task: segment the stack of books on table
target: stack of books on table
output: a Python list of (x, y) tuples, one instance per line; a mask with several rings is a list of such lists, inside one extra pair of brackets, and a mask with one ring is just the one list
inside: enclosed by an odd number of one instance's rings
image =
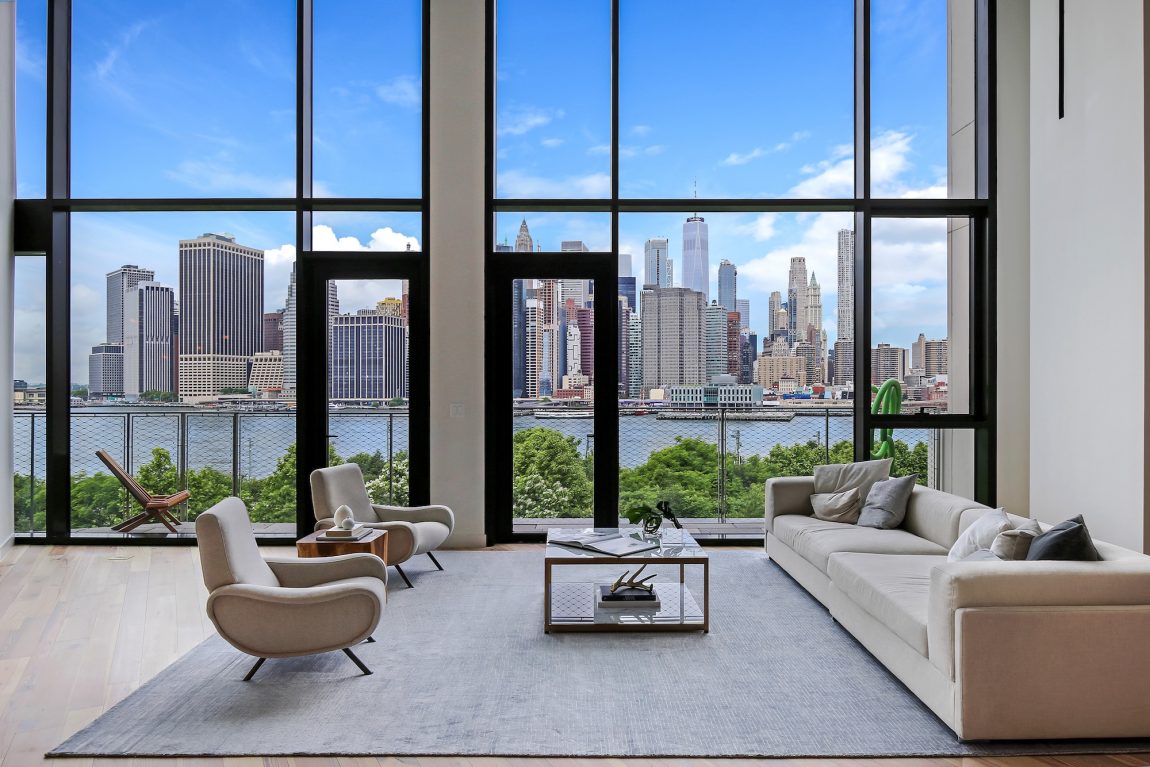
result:
[(597, 607), (604, 609), (657, 609), (661, 607), (657, 594), (653, 591), (634, 588), (619, 588), (612, 592), (610, 584), (599, 584), (597, 588)]
[(317, 538), (318, 541), (329, 542), (340, 541), (338, 542), (355, 541), (359, 540), (370, 534), (371, 528), (362, 525), (358, 525), (350, 530), (339, 528), (330, 528), (322, 532)]

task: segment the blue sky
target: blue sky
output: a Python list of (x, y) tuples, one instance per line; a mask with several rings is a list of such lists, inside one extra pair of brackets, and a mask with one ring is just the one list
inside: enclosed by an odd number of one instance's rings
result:
[[(731, 197), (851, 195), (852, 0), (809, 2), (622, 0), (620, 188), (625, 196), (691, 197)], [(294, 5), (288, 0), (121, 0), (74, 3), (73, 194), (79, 197), (267, 197), (291, 194), (294, 184)], [(498, 189), (502, 196), (602, 197), (610, 189), (609, 2), (499, 0)], [(418, 196), (420, 192), (420, 3), (415, 0), (324, 0), (316, 4), (315, 187), (321, 196)], [(940, 196), (946, 193), (946, 0), (874, 0), (874, 173), (877, 193), (892, 196)], [(123, 262), (151, 266), (173, 286), (178, 240), (221, 229), (269, 252), (266, 291), (269, 309), (280, 307), (294, 253), (291, 217), (280, 213), (182, 214), (88, 214), (75, 220), (74, 345), (78, 351), (102, 340), (89, 325), (99, 313), (85, 292)], [(724, 257), (740, 268), (740, 296), (750, 298), (757, 326), (771, 289), (785, 290), (788, 257), (803, 254), (823, 285), (824, 323), (834, 340), (834, 236), (847, 221), (841, 214), (765, 215), (709, 214), (712, 273)], [(920, 332), (945, 337), (945, 222), (894, 222), (876, 241), (876, 340), (906, 345)], [(23, 197), (43, 196), (45, 1), (20, 0), (18, 12), (17, 77), (18, 193)], [(317, 241), (348, 248), (399, 247), (419, 233), (419, 216), (347, 213), (318, 220)], [(536, 240), (555, 249), (561, 239), (583, 239), (596, 249), (610, 247), (608, 216), (528, 215)], [(27, 352), (17, 351), (17, 376), (39, 380), (43, 298), (31, 263), (17, 311)], [(670, 236), (673, 257), (681, 265), (681, 216), (631, 214), (621, 218), (621, 248), (632, 253), (640, 280), (642, 244), (648, 236)], [(514, 239), (520, 216), (502, 215), (496, 237)], [(83, 380), (87, 361), (74, 355), (73, 380)]]
[[(673, 0), (623, 0), (620, 19), (620, 194), (625, 197), (853, 197), (853, 2), (849, 0), (786, 3), (745, 0), (703, 4)], [(509, 198), (610, 196), (610, 27), (609, 2), (539, 3), (534, 0), (501, 0), (498, 20), (497, 133), (498, 195)], [(947, 63), (946, 0), (874, 0), (872, 26), (872, 163), (875, 195), (894, 197), (946, 196)], [(837, 311), (837, 229), (852, 226), (849, 214), (705, 214), (709, 227), (713, 298), (719, 260), (727, 258), (739, 267), (739, 295), (752, 301), (752, 325), (765, 334), (768, 295), (773, 289), (785, 293), (790, 257), (803, 255), (823, 286), (824, 326), (834, 343)], [(946, 337), (946, 221), (885, 221), (874, 236), (874, 341), (908, 346), (921, 331), (933, 338)], [(610, 250), (610, 218), (605, 214), (504, 214), (497, 217), (496, 242), (512, 242), (524, 217), (539, 245), (555, 251), (563, 239), (582, 239), (594, 250)], [(633, 255), (633, 272), (642, 281), (643, 242), (650, 237), (670, 236), (678, 283), (684, 214), (625, 214), (620, 217), (620, 251)]]

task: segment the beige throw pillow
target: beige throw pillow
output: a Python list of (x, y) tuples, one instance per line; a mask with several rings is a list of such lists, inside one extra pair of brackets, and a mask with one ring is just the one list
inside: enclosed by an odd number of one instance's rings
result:
[(837, 493), (817, 493), (810, 496), (815, 518), (827, 521), (849, 524), (855, 524), (858, 519), (862, 505), (858, 487)]
[(865, 504), (871, 487), (877, 482), (888, 478), (893, 461), (892, 458), (854, 463), (823, 465), (814, 467), (814, 494), (836, 494), (852, 489), (858, 489), (860, 504)]
[(990, 546), (990, 551), (1001, 560), (1026, 560), (1031, 543), (1042, 531), (1037, 521), (1028, 519), (1016, 528), (999, 533)]

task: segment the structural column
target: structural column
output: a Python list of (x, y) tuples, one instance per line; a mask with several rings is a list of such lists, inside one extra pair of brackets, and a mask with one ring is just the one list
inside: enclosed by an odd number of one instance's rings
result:
[[(13, 352), (13, 289), (14, 269), (13, 246), (13, 209), (15, 194), (15, 2), (0, 0), (0, 247), (3, 251), (3, 267), (0, 271), (0, 414), (0, 466), (10, 468), (13, 464), (12, 446), (13, 436), (12, 356)], [(6, 554), (11, 544), (14, 530), (13, 485), (10, 476), (0, 484), (0, 559)]]

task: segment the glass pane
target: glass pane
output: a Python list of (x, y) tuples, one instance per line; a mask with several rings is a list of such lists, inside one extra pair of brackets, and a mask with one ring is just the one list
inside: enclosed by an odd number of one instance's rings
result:
[(182, 0), (158, 4), (149, 0), (124, 0), (114, 3), (80, 0), (73, 5), (72, 128), (72, 191), (76, 197), (279, 197), (295, 195), (295, 12), (293, 3), (237, 3), (218, 0)]
[(47, 35), (47, 4), (45, 0), (22, 0), (16, 4), (16, 146), (17, 198), (45, 197), (46, 161)]
[(45, 507), (46, 455), (45, 380), (47, 340), (46, 327), (46, 259), (43, 255), (15, 257), (14, 262), (14, 301), (13, 370), (14, 376), (13, 455), (14, 507), (15, 533), (43, 532), (46, 528)]
[(527, 279), (513, 280), (512, 301), (513, 412), (514, 420), (513, 457), (513, 513), (516, 532), (538, 532), (550, 526), (569, 524), (585, 527), (593, 513), (594, 405), (593, 401), (595, 310), (585, 295), (586, 279)]
[(620, 4), (620, 192), (623, 197), (763, 197), (853, 197), (853, 1), (827, 0), (816, 3), (768, 3), (746, 0), (702, 4), (685, 0), (628, 0)]
[(348, 462), (360, 465), (371, 501), (382, 504), (407, 505), (409, 497), (408, 411), (409, 395), (409, 294), (405, 280), (333, 280), (328, 282), (328, 309), (329, 465)]
[(974, 197), (974, 116), (975, 42), (974, 3), (969, 0), (872, 0), (871, 46), (872, 197), (917, 198)]
[(258, 534), (295, 533), (294, 404), (284, 391), (284, 371), (288, 364), (284, 328), (293, 328), (291, 289), (294, 285), (294, 216), (281, 213), (79, 213), (72, 216), (72, 381), (87, 382), (72, 392), (72, 524), (78, 534), (171, 535), (160, 519), (150, 517), (137, 526), (120, 526), (140, 513), (140, 507), (96, 452), (102, 450), (152, 495), (168, 495), (186, 489), (191, 498), (171, 510), (170, 524), (182, 535), (194, 535), (194, 517), (225, 496), (237, 494), (245, 500)]
[[(626, 214), (620, 217), (621, 249), (635, 253), (632, 280), (620, 276), (620, 444), (620, 499), (622, 510), (668, 500), (675, 515), (691, 520), (688, 528), (701, 535), (762, 535), (762, 485), (771, 476), (809, 474), (815, 464), (852, 460), (852, 381), (835, 382), (835, 341), (851, 337), (853, 323), (839, 324), (838, 296), (851, 294), (853, 259), (852, 215), (826, 213), (813, 215), (679, 214)], [(684, 285), (689, 275), (707, 275), (692, 288)], [(635, 309), (628, 290), (639, 288)], [(711, 260), (711, 250), (724, 257)]]
[(496, 158), (497, 166), (496, 196), (507, 198), (608, 198), (611, 194), (611, 34), (610, 3), (606, 0), (499, 0), (497, 10)]
[(969, 499), (974, 499), (974, 476), (975, 432), (971, 429), (893, 429), (885, 433), (876, 429), (871, 435), (872, 452), (877, 455), (886, 439), (890, 444), (886, 454), (893, 456), (892, 476), (917, 475), (917, 484), (946, 491)]
[(550, 252), (609, 252), (611, 248), (611, 224), (610, 213), (575, 213), (501, 212), (496, 214), (495, 239), (494, 248), (496, 252), (504, 251), (525, 252), (545, 251)]
[(396, 252), (408, 250), (421, 251), (420, 239), (422, 235), (422, 218), (420, 213), (399, 212), (357, 211), (353, 212), (316, 212), (313, 216), (313, 250), (318, 251), (389, 251)]
[[(880, 406), (881, 412), (928, 413), (968, 413), (970, 396), (969, 359), (970, 328), (969, 303), (969, 220), (965, 218), (937, 219), (876, 219), (872, 222), (872, 338), (871, 365), (872, 409), (875, 389), (886, 386)], [(899, 392), (895, 393), (889, 381), (897, 382)]]
[(387, 0), (365, 3), (360, 0), (323, 0), (314, 6), (314, 194), (318, 197), (418, 197), (421, 193), (422, 156), (421, 3), (417, 0)]

